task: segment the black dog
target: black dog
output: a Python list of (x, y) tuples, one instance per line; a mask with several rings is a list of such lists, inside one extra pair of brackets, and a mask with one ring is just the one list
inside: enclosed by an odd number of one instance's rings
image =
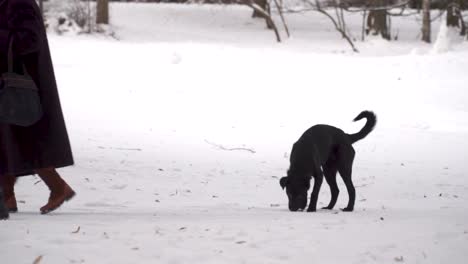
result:
[(336, 203), (338, 197), (339, 191), (336, 180), (336, 173), (339, 172), (346, 186), (349, 197), (349, 201), (347, 207), (342, 211), (353, 211), (355, 202), (355, 189), (352, 180), (352, 167), (355, 154), (352, 144), (368, 135), (374, 128), (376, 124), (376, 116), (373, 112), (367, 111), (362, 111), (353, 121), (358, 121), (366, 117), (367, 121), (364, 127), (357, 134), (346, 134), (342, 130), (332, 126), (326, 125), (316, 125), (307, 130), (293, 146), (290, 158), (290, 167), (287, 173), (287, 177), (281, 178), (280, 183), (281, 187), (286, 189), (289, 202), (289, 208), (291, 211), (304, 210), (307, 204), (307, 193), (310, 187), (311, 176), (314, 176), (314, 186), (311, 195), (308, 212), (316, 211), (317, 199), (324, 176), (330, 187), (331, 193), (331, 199), (329, 205), (322, 209), (333, 209)]

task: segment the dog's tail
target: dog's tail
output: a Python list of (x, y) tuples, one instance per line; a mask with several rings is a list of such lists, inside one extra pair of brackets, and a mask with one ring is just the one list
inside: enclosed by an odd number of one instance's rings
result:
[(364, 126), (358, 133), (352, 134), (348, 134), (349, 137), (352, 143), (352, 144), (366, 137), (374, 128), (376, 124), (377, 120), (376, 116), (373, 112), (369, 111), (363, 111), (352, 121), (358, 121), (364, 118), (368, 119), (367, 120), (366, 124)]

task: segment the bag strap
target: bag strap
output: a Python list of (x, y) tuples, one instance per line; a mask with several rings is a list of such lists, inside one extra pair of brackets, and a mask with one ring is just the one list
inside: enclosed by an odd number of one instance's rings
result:
[[(10, 34), (9, 44), (8, 49), (8, 71), (9, 73), (13, 73), (14, 60), (13, 51), (13, 41), (14, 39), (13, 34)], [(23, 70), (23, 74), (29, 76), (28, 72), (24, 63), (21, 61), (22, 66)]]

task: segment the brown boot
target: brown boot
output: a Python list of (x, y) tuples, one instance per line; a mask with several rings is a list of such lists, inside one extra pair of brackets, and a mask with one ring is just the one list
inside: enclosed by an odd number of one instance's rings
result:
[(14, 186), (16, 181), (16, 177), (14, 176), (8, 175), (4, 175), (1, 179), (1, 187), (3, 188), (5, 203), (5, 205), (9, 212), (14, 213), (18, 211), (17, 204), (14, 191)]
[(63, 202), (71, 200), (76, 194), (71, 188), (60, 176), (54, 168), (47, 168), (45, 169), (40, 169), (36, 171), (40, 177), (49, 188), (51, 192), (48, 202), (46, 205), (40, 208), (41, 214), (46, 214), (60, 207), (63, 203)]

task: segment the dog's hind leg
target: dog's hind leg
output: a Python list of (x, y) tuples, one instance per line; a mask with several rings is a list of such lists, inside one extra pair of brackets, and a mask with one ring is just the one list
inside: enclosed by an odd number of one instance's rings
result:
[(349, 197), (349, 199), (347, 207), (341, 210), (350, 212), (354, 210), (355, 198), (356, 194), (355, 193), (355, 188), (352, 181), (352, 168), (355, 152), (352, 146), (347, 146), (340, 148), (339, 153), (338, 166), (338, 170), (346, 186)]
[(323, 171), (326, 181), (328, 184), (330, 188), (331, 194), (331, 199), (329, 205), (326, 207), (321, 208), (330, 210), (333, 209), (337, 201), (337, 199), (339, 194), (339, 190), (336, 179), (337, 170), (336, 163), (335, 161), (328, 161), (323, 167)]

